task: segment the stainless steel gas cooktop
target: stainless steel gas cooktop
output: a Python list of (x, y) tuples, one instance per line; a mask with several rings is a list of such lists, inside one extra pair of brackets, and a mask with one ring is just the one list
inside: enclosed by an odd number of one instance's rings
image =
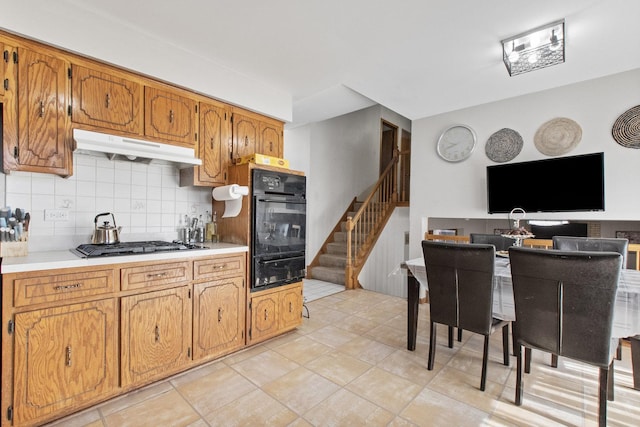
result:
[(177, 251), (182, 250), (201, 249), (202, 247), (194, 245), (177, 242), (153, 241), (138, 241), (136, 242), (123, 242), (111, 244), (82, 244), (71, 251), (77, 255), (84, 258), (125, 255), (154, 253), (155, 252)]

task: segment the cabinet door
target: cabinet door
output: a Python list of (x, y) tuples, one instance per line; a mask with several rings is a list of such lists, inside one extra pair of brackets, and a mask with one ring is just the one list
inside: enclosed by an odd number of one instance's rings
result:
[(3, 82), (2, 87), (2, 138), (3, 162), (2, 167), (4, 172), (7, 173), (18, 168), (17, 160), (18, 148), (18, 107), (17, 98), (18, 94), (17, 73), (17, 48), (4, 43), (3, 52), (2, 65), (3, 71), (2, 78)]
[(268, 294), (252, 297), (251, 304), (251, 328), (249, 337), (252, 342), (256, 342), (274, 335), (278, 333), (279, 327), (278, 315), (279, 301), (279, 295), (276, 291)]
[(14, 424), (17, 425), (70, 408), (109, 393), (117, 387), (117, 358), (116, 347), (117, 337), (115, 321), (115, 299), (107, 299), (93, 302), (15, 314), (14, 407)]
[(191, 308), (190, 291), (188, 286), (121, 298), (121, 385), (125, 386), (163, 376), (175, 371), (190, 360), (191, 322)]
[(298, 287), (292, 288), (280, 293), (279, 302), (280, 300), (280, 329), (283, 330), (294, 328), (302, 323), (302, 305), (303, 301), (302, 286)]
[(145, 127), (144, 132), (146, 136), (167, 141), (173, 144), (196, 149), (196, 142), (198, 121), (197, 104), (195, 100), (174, 92), (146, 86), (145, 91)]
[(266, 155), (279, 158), (283, 156), (283, 125), (269, 122), (260, 122), (260, 131), (259, 146), (256, 152)]
[(18, 81), (19, 87), (18, 106), (18, 147), (13, 151), (16, 162), (16, 169), (34, 172), (54, 173), (63, 176), (71, 175), (72, 165), (71, 137), (67, 114), (69, 86), (68, 71), (68, 62), (30, 49), (18, 48)]
[(233, 113), (233, 142), (232, 155), (234, 159), (253, 154), (255, 153), (257, 140), (259, 135), (259, 122), (257, 119), (238, 113)]
[(2, 81), (0, 85), (0, 96), (4, 96), (5, 92), (5, 85), (9, 85), (9, 80), (5, 74), (7, 67), (7, 65), (10, 59), (10, 50), (5, 48), (4, 42), (0, 41), (0, 51), (2, 54), (2, 58), (0, 58), (0, 76)]
[(142, 87), (139, 83), (112, 75), (107, 73), (82, 67), (74, 64), (72, 68), (72, 122), (90, 125), (132, 133), (138, 135), (142, 133), (141, 109)]
[(244, 281), (241, 276), (236, 278), (226, 279), (194, 285), (194, 315), (193, 319), (194, 337), (194, 359), (217, 356), (244, 346), (244, 322), (245, 318), (244, 303), (245, 297)]
[(227, 181), (227, 169), (230, 158), (230, 153), (231, 149), (229, 144), (231, 135), (230, 122), (230, 111), (229, 107), (200, 103), (200, 133), (198, 153), (199, 157), (203, 162), (202, 166), (196, 166), (197, 174), (197, 178), (196, 185), (212, 186), (225, 185)]

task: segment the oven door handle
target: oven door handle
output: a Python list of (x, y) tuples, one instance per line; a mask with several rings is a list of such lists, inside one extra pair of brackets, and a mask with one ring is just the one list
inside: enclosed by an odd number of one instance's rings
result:
[(257, 262), (260, 264), (267, 264), (284, 261), (288, 261), (300, 259), (304, 259), (304, 256), (295, 256), (293, 257), (281, 258), (265, 261), (261, 260)]
[(261, 202), (282, 203), (293, 204), (306, 204), (306, 200), (294, 199), (262, 199), (258, 198), (258, 201)]

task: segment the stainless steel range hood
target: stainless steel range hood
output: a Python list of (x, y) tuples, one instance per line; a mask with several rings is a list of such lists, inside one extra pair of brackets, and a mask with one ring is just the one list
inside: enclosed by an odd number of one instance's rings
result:
[(175, 164), (180, 168), (184, 168), (191, 167), (195, 165), (201, 165), (202, 161), (196, 157), (194, 149), (161, 143), (142, 140), (77, 129), (73, 129), (73, 134), (75, 145), (74, 151), (81, 153), (105, 153), (110, 160), (125, 160), (145, 163), (149, 163), (154, 160), (161, 160)]

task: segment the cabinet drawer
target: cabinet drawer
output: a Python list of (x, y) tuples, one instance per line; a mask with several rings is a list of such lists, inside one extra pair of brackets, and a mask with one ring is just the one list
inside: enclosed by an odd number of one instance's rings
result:
[(244, 275), (245, 271), (245, 254), (235, 254), (237, 255), (222, 256), (218, 256), (208, 259), (198, 260), (194, 261), (194, 280), (223, 278)]
[(64, 274), (54, 274), (50, 271), (43, 271), (38, 275), (14, 279), (14, 306), (21, 306), (38, 303), (53, 302), (114, 292), (115, 277), (113, 269), (108, 269)]
[(144, 288), (178, 284), (183, 282), (187, 282), (191, 280), (191, 275), (190, 262), (184, 261), (185, 262), (163, 263), (163, 264), (139, 266), (121, 269), (121, 290), (130, 290)]

